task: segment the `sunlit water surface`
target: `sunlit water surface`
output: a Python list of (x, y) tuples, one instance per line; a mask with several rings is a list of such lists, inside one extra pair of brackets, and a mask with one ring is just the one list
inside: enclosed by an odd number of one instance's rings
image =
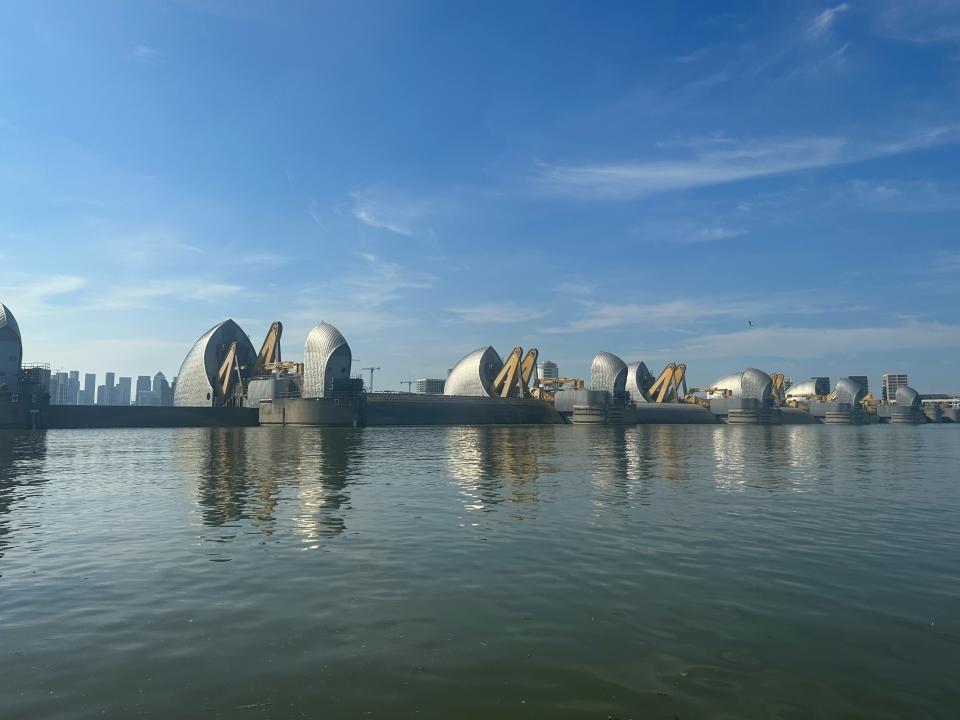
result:
[(960, 432), (958, 427), (562, 427), (297, 429), (289, 428), (0, 432), (0, 718), (347, 718), (368, 717), (501, 718), (960, 718)]

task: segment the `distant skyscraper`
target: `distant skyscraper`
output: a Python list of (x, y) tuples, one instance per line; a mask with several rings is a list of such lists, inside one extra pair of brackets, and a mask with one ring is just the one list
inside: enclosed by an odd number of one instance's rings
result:
[(123, 406), (129, 406), (131, 403), (131, 377), (121, 377), (118, 379), (117, 390), (117, 401), (115, 404)]
[(160, 406), (168, 406), (172, 405), (173, 395), (172, 387), (167, 381), (165, 376), (162, 372), (158, 372), (153, 379), (153, 383), (152, 392), (158, 395)]
[(136, 384), (135, 405), (141, 405), (141, 396), (143, 392), (150, 393), (151, 391), (151, 378), (148, 376), (138, 376)]
[(96, 396), (96, 405), (110, 405), (110, 400), (109, 393), (106, 385), (99, 385), (97, 389)]
[(49, 385), (50, 405), (62, 405), (67, 404), (68, 392), (68, 374), (64, 372), (51, 373)]
[(115, 404), (115, 395), (116, 391), (115, 382), (115, 373), (111, 372), (107, 372), (105, 375), (105, 380), (104, 387), (105, 389), (103, 398), (104, 402), (100, 403), (100, 399), (98, 396), (98, 404), (112, 405)]
[(882, 400), (891, 403), (895, 403), (896, 399), (896, 392), (898, 387), (902, 385), (908, 385), (908, 373), (884, 373), (882, 376)]
[(67, 383), (67, 390), (64, 404), (73, 405), (77, 405), (79, 402), (80, 388), (80, 374), (78, 370), (74, 370), (69, 372)]
[(415, 383), (417, 393), (426, 394), (443, 394), (445, 381), (441, 379), (418, 379)]
[(558, 366), (554, 361), (545, 360), (538, 365), (539, 379), (540, 377), (541, 382), (546, 382), (552, 379), (555, 379), (559, 377), (559, 371)]
[(83, 400), (82, 404), (87, 405), (93, 405), (96, 399), (96, 375), (92, 373), (86, 373), (84, 379)]

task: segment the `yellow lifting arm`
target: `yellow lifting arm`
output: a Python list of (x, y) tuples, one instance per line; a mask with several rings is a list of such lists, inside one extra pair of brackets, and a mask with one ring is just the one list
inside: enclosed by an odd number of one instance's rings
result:
[(264, 374), (273, 365), (281, 362), (280, 340), (283, 329), (282, 322), (276, 321), (271, 324), (259, 353), (257, 359), (254, 369), (251, 375), (256, 376)]
[(230, 397), (233, 389), (234, 370), (236, 365), (237, 374), (239, 377), (239, 367), (237, 364), (237, 342), (234, 341), (229, 348), (223, 361), (218, 371), (217, 380), (217, 386), (215, 389), (216, 396), (222, 401)]
[(669, 394), (673, 386), (674, 377), (677, 370), (677, 365), (673, 363), (669, 363), (650, 387), (647, 392), (650, 402), (661, 403), (669, 399)]
[(536, 368), (539, 352), (537, 348), (532, 348), (526, 353), (521, 366), (521, 379), (524, 390), (528, 390), (530, 386), (530, 381)]
[(522, 348), (517, 345), (513, 350), (505, 363), (493, 382), (492, 388), (494, 393), (502, 397), (509, 397), (516, 394), (518, 386), (518, 380), (520, 376), (520, 369), (522, 353)]

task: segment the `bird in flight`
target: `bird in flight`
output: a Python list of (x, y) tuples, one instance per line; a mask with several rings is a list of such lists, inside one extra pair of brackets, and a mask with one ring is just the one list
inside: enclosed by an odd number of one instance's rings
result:
[(748, 324), (749, 327), (753, 327), (753, 324), (751, 320), (747, 320)]

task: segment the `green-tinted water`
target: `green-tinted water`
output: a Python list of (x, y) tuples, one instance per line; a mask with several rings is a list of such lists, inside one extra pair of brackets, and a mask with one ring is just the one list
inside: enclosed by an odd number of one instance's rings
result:
[(301, 717), (636, 718), (955, 718), (960, 716), (960, 427), (570, 427), (53, 431), (42, 434), (0, 433), (0, 718), (297, 718)]

